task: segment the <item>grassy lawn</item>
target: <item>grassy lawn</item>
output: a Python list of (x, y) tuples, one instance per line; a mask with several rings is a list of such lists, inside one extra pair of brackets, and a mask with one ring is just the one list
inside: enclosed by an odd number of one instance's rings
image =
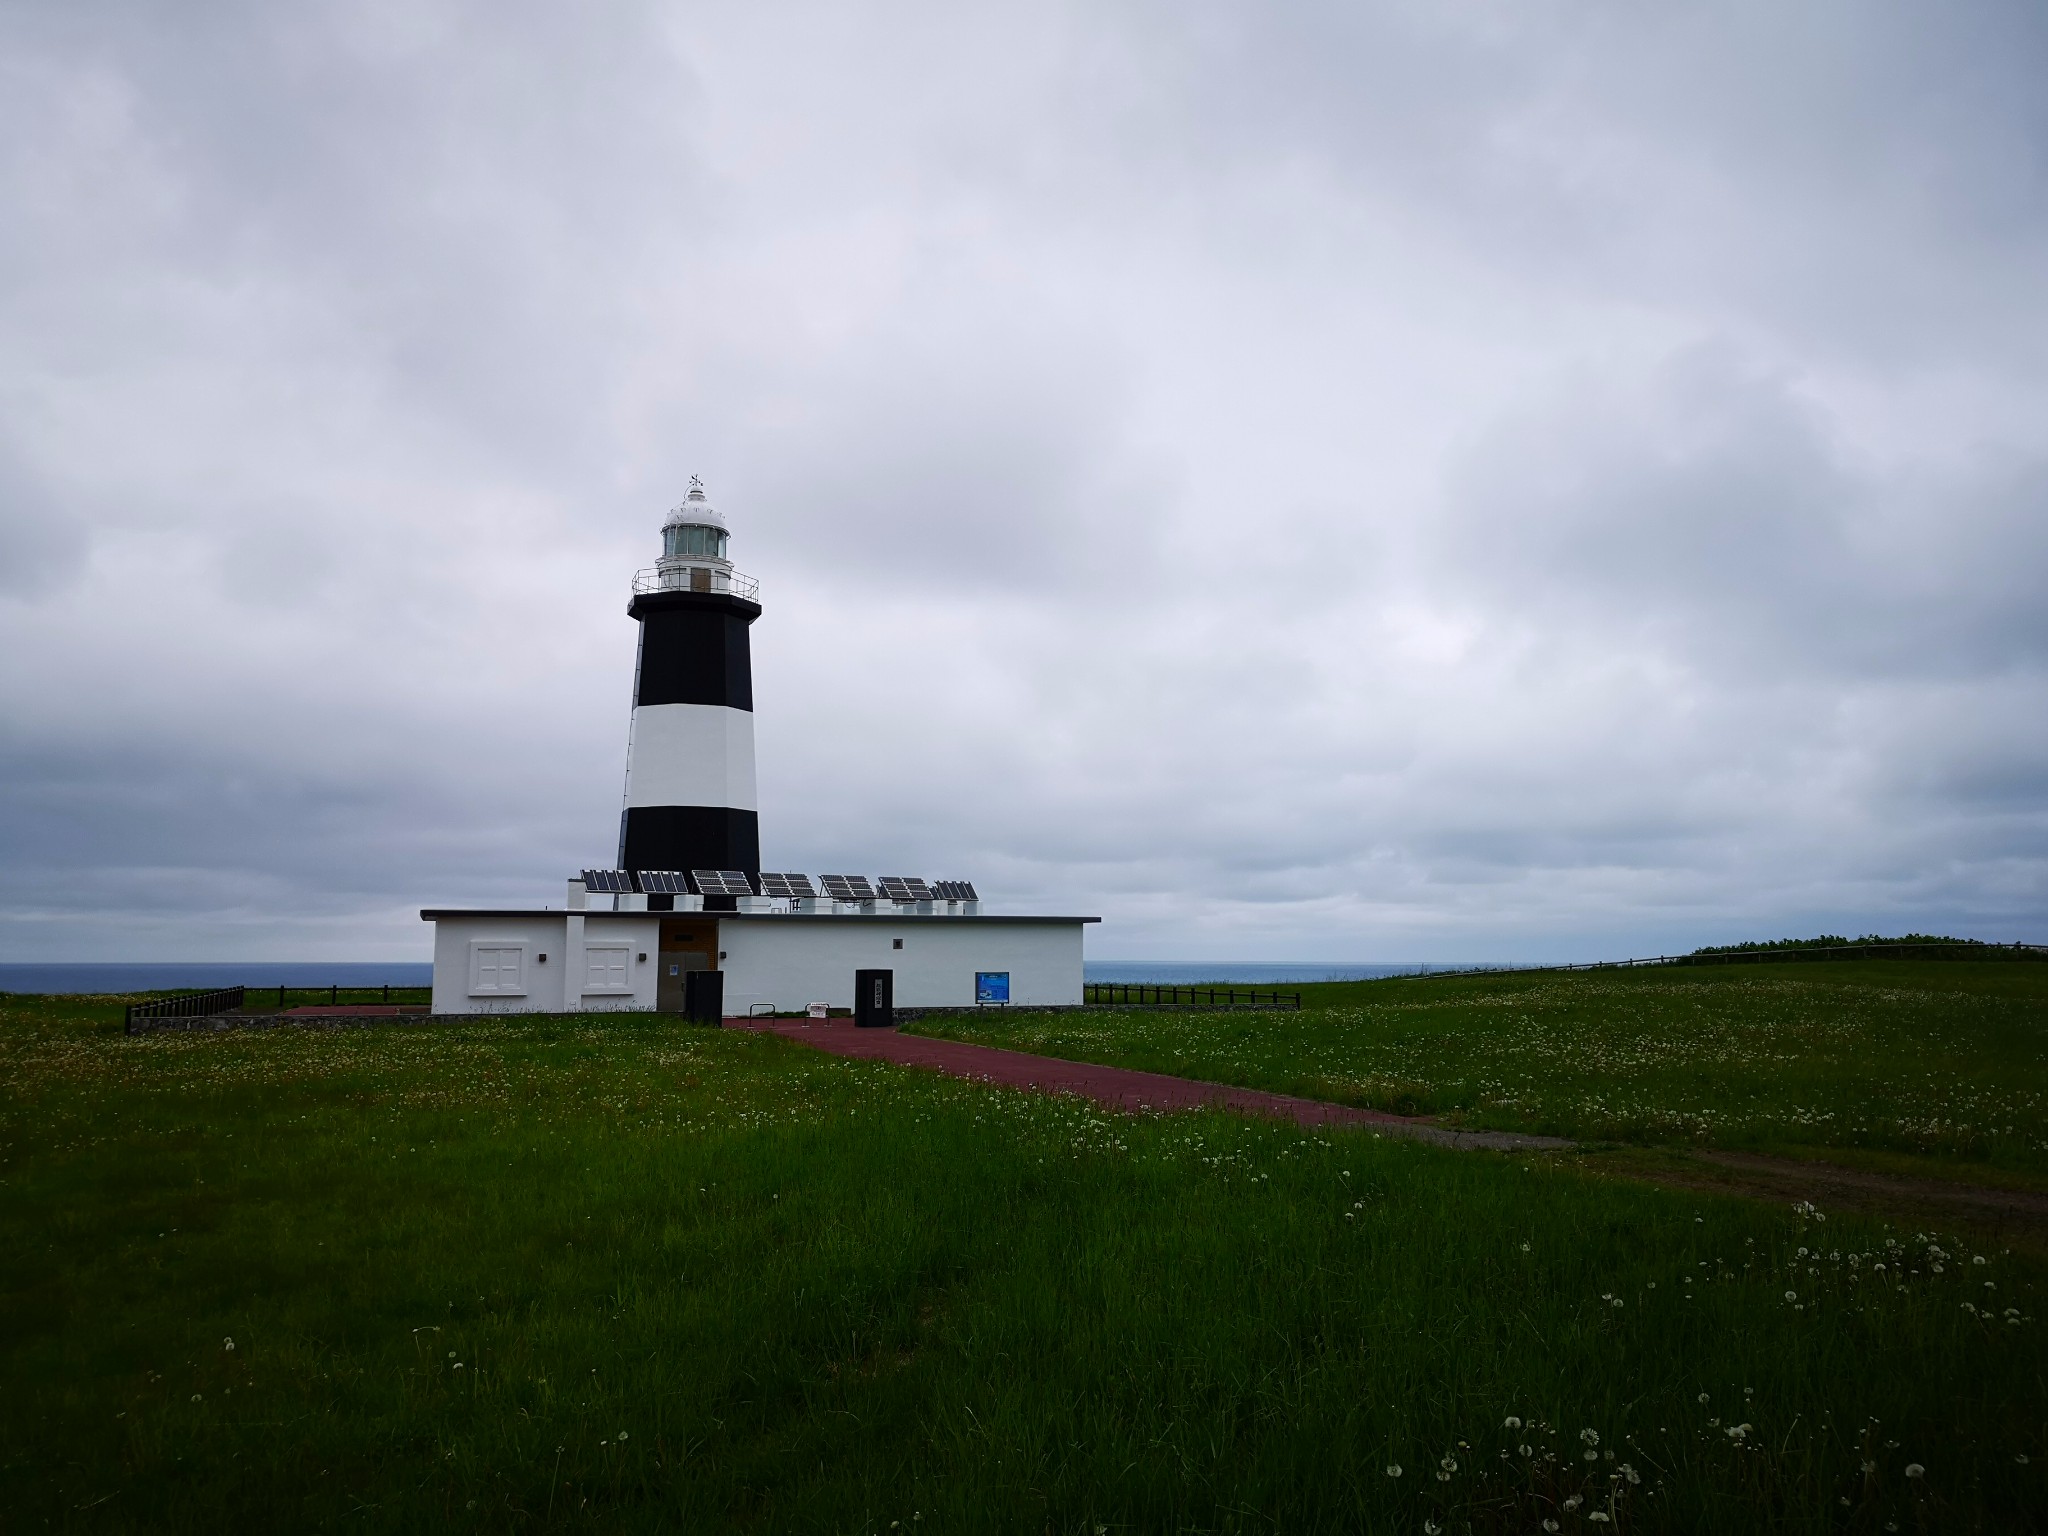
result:
[(1787, 963), (1479, 978), (1406, 979), (1304, 987), (1301, 1013), (1098, 1013), (930, 1020), (921, 1031), (1067, 1058), (1129, 1066), (1402, 1112), (1437, 1114), (1460, 1124), (1637, 1144), (1818, 1153), (1861, 1151), (2048, 1184), (2048, 963), (1882, 961)]
[[(0, 1530), (344, 1530), (1251, 1531), (2031, 1531), (2048, 1505), (2041, 1266), (1985, 1243), (1785, 1207), (1587, 1178), (1569, 1160), (1470, 1153), (1210, 1115), (1137, 1118), (642, 1016), (406, 1028), (121, 1036), (115, 1001), (0, 998)], [(1553, 1061), (1543, 1094), (1593, 1094), (1598, 1060), (1632, 1063), (1643, 1053), (1533, 982), (1377, 988), (1301, 1020), (1174, 1021), (1221, 1060), (1256, 1061), (1227, 1031), (1285, 1028), (1322, 1051), (1376, 1030), (1404, 1052), (1385, 1074), (1422, 1092), (1528, 1095), (1514, 1065)], [(1823, 1030), (1802, 977), (1756, 976), (1743, 1026), (1705, 995), (1641, 986), (1624, 1012), (1644, 1038), (1753, 1027), (1772, 1040)], [(2039, 1077), (2038, 997), (1947, 980), (1976, 1003), (1961, 1065), (2008, 1098)], [(1453, 1017), (1511, 1042), (1549, 1027), (1558, 1055), (1492, 1053), (1433, 1081)], [(1849, 1016), (1898, 1032), (1935, 991), (1853, 980), (1843, 969)], [(1695, 1089), (1719, 1133), (1768, 1071)], [(1875, 1064), (1835, 1113), (1875, 1114)], [(2001, 1078), (1987, 1060), (1997, 1030), (2014, 1043)], [(1626, 1102), (1654, 1102), (1637, 1068)]]

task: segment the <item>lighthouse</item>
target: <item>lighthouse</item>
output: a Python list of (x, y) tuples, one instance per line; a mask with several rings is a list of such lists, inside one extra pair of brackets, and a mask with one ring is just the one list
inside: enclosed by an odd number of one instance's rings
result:
[(693, 476), (685, 500), (664, 519), (660, 560), (635, 574), (627, 613), (640, 627), (616, 868), (583, 870), (566, 880), (561, 907), (422, 909), (434, 929), (433, 1013), (655, 1011), (706, 1022), (768, 1014), (812, 1018), (850, 1012), (858, 1023), (886, 1024), (898, 1008), (1079, 1007), (1084, 1002), (1083, 929), (1097, 917), (987, 913), (971, 881), (910, 876), (761, 871), (749, 627), (761, 615), (757, 583), (731, 566), (727, 523)]
[(729, 529), (694, 475), (685, 500), (664, 519), (659, 563), (636, 574), (627, 613), (640, 625), (618, 858), (621, 871), (727, 870), (758, 874), (760, 859), (749, 628), (761, 613), (755, 581), (735, 571), (728, 556)]

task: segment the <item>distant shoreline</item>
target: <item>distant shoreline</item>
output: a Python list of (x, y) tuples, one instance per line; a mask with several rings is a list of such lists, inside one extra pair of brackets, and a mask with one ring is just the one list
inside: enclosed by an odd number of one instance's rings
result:
[[(52, 963), (0, 963), (0, 993), (102, 994), (239, 985), (305, 987), (428, 986), (431, 982), (431, 961), (349, 962), (208, 961), (204, 962)], [(1417, 972), (1460, 969), (1497, 962), (1209, 961), (1087, 961), (1086, 981), (1175, 985), (1227, 984), (1272, 985), (1369, 979)]]

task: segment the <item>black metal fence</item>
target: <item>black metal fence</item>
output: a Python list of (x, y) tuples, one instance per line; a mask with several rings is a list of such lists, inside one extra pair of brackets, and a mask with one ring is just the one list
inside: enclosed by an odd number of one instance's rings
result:
[(1084, 1001), (1090, 1004), (1106, 1005), (1209, 1008), (1301, 1009), (1301, 994), (1239, 988), (1178, 986), (1161, 984), (1092, 982), (1084, 984)]
[(325, 986), (238, 986), (199, 992), (182, 993), (126, 1005), (125, 1029), (130, 1034), (146, 1032), (162, 1020), (218, 1017), (229, 1013), (246, 1014), (253, 1018), (272, 1012), (282, 1015), (290, 1008), (326, 1006), (332, 1008), (388, 1007), (396, 1002), (401, 1008), (430, 1001), (430, 988), (385, 983), (345, 988), (336, 983)]
[(138, 1022), (163, 1018), (210, 1016), (243, 1006), (246, 989), (240, 985), (206, 992), (187, 993), (127, 1005), (124, 1026), (127, 1032), (135, 1033)]
[[(388, 984), (342, 988), (336, 983), (326, 987), (297, 987), (277, 986), (275, 1007), (281, 1012), (287, 1008), (287, 993), (302, 994), (301, 1006), (317, 1006), (324, 1000), (326, 1006), (339, 1006), (343, 1003), (342, 992), (367, 996), (372, 1003), (377, 1002), (380, 991), (382, 1005), (391, 1005), (393, 988)], [(408, 987), (401, 985), (399, 992), (431, 993), (428, 987)], [(266, 1000), (271, 989), (266, 986), (259, 992)], [(356, 995), (348, 999), (351, 1005), (360, 1000)]]

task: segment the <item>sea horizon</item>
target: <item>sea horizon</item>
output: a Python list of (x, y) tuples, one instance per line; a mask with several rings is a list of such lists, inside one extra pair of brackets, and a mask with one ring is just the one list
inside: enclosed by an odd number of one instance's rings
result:
[[(108, 994), (237, 986), (362, 988), (380, 986), (424, 987), (431, 983), (431, 961), (146, 961), (138, 962), (0, 962), (0, 993), (41, 994)], [(1282, 961), (1092, 960), (1084, 962), (1085, 981), (1128, 984), (1199, 985), (1213, 983), (1257, 986), (1372, 979), (1397, 975), (1505, 964), (1495, 961)]]

